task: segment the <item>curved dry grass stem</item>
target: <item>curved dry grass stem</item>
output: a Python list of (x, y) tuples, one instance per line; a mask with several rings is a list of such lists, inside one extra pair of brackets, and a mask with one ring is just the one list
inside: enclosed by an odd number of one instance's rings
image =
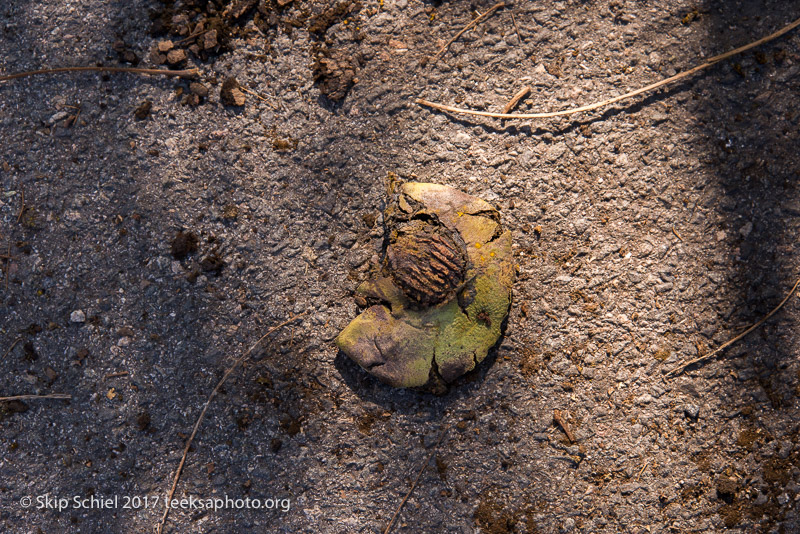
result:
[(89, 66), (81, 66), (77, 67), (65, 67), (35, 70), (6, 75), (0, 75), (0, 82), (37, 75), (70, 72), (92, 71), (103, 72), (120, 72), (141, 74), (171, 76), (184, 77), (193, 77), (199, 75), (199, 69), (194, 68), (183, 70), (151, 69), (141, 68)]
[(449, 106), (432, 102), (418, 97), (415, 102), (420, 105), (453, 113), (504, 119), (531, 119), (552, 118), (590, 111), (649, 92), (688, 77), (717, 63), (775, 39), (800, 26), (800, 17), (791, 23), (777, 31), (765, 37), (725, 53), (710, 58), (699, 65), (670, 77), (622, 95), (598, 102), (575, 108), (551, 112), (530, 113), (518, 114), (483, 112)]
[[(271, 328), (228, 368), (209, 396), (194, 426), (191, 434), (186, 442), (181, 460), (173, 478), (172, 484), (165, 501), (169, 503), (173, 497), (191, 445), (197, 433), (207, 411), (212, 401), (217, 394), (220, 388), (237, 367), (245, 361), (256, 348), (260, 345), (263, 340), (276, 331), (291, 323), (308, 312), (306, 311), (292, 317), (281, 323)], [(157, 534), (162, 534), (169, 513), (170, 507), (166, 505), (163, 514), (156, 528)]]
[(665, 378), (670, 378), (679, 374), (692, 365), (709, 359), (743, 338), (760, 326), (781, 309), (795, 292), (800, 284), (800, 279), (798, 279), (792, 288), (783, 300), (771, 311), (767, 315), (740, 334), (725, 343), (713, 351), (707, 354), (698, 357), (683, 363), (670, 371), (665, 376)]

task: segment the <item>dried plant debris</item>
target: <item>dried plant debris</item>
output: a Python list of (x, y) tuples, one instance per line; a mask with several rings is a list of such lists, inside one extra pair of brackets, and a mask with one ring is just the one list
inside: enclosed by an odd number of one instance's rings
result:
[(346, 0), (334, 4), (329, 8), (314, 16), (310, 19), (308, 28), (309, 32), (319, 35), (325, 34), (331, 26), (343, 20), (348, 16), (360, 10), (362, 6), (360, 2), (351, 0)]
[[(179, 68), (194, 60), (208, 61), (217, 55), (232, 50), (234, 38), (246, 38), (252, 35), (255, 26), (262, 35), (267, 35), (265, 46), (269, 50), (269, 32), (282, 31), (290, 36), (294, 28), (305, 28), (317, 42), (311, 49), (313, 78), (323, 95), (334, 102), (342, 100), (356, 82), (357, 62), (353, 60), (355, 52), (350, 45), (363, 39), (363, 32), (358, 31), (360, 14), (364, 7), (362, 3), (354, 0), (344, 0), (336, 2), (276, 0), (162, 0), (162, 8), (151, 13), (151, 35), (161, 38), (150, 51), (149, 56), (151, 63)], [(340, 23), (353, 30), (332, 39), (329, 30)], [(244, 95), (240, 92), (224, 102), (228, 105), (243, 106), (235, 101), (244, 101)], [(123, 43), (118, 43), (115, 48), (124, 57), (126, 50)], [(187, 103), (197, 105), (200, 99), (189, 99)]]
[(235, 77), (230, 77), (223, 82), (221, 89), (220, 96), (222, 103), (228, 106), (235, 106), (239, 107), (245, 105), (246, 97)]
[(150, 116), (153, 104), (151, 100), (146, 100), (139, 106), (135, 109), (134, 113), (134, 117), (138, 120), (144, 120)]
[(321, 46), (314, 53), (315, 60), (312, 66), (314, 81), (322, 94), (331, 100), (338, 101), (344, 99), (356, 81), (356, 69), (348, 54), (341, 52), (331, 52)]
[(340, 349), (368, 372), (387, 384), (398, 387), (424, 387), (435, 392), (443, 392), (449, 384), (481, 362), (498, 339), (511, 303), (511, 290), (515, 274), (512, 262), (511, 233), (502, 229), (498, 211), (485, 201), (447, 186), (425, 183), (405, 183), (395, 187), (384, 215), (386, 230), (385, 258), (372, 277), (356, 290), (356, 301), (372, 304), (339, 334), (336, 341)]

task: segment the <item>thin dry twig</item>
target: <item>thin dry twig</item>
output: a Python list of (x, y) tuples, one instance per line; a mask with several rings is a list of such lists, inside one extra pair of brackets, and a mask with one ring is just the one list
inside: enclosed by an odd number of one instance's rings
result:
[(512, 21), (515, 29), (516, 34), (518, 38), (519, 44), (523, 44), (523, 42), (520, 34), (517, 25), (513, 12), (511, 14)]
[(800, 277), (784, 299), (771, 311), (763, 318), (740, 334), (736, 336), (711, 352), (700, 356), (682, 364), (668, 372), (665, 377), (669, 378), (677, 375), (681, 373), (688, 367), (692, 365), (709, 359), (743, 338), (760, 326), (781, 309), (795, 292), (800, 284)]
[(17, 218), (16, 222), (18, 223), (20, 222), (25, 209), (25, 203), (24, 190), (20, 188), (21, 198), (21, 204), (19, 212)]
[(206, 30), (188, 35), (188, 36), (180, 40), (175, 43), (177, 45), (181, 45), (197, 37), (199, 37), (213, 30), (213, 28), (211, 28)]
[(443, 430), (437, 442), (434, 446), (412, 484), (410, 489), (401, 502), (393, 515), (383, 534), (388, 534), (391, 530), (397, 518), (403, 507), (413, 492), (419, 481), (423, 473), (427, 467), (444, 438), (449, 428), (449, 424)]
[[(207, 410), (221, 387), (232, 373), (240, 366), (261, 343), (265, 339), (270, 335), (276, 331), (291, 323), (308, 312), (304, 311), (271, 328), (240, 357), (236, 360), (231, 367), (227, 369), (209, 396), (194, 426), (191, 434), (186, 442), (181, 460), (173, 478), (172, 484), (167, 496), (167, 502), (171, 501), (174, 494), (191, 445), (205, 416)], [(162, 516), (157, 526), (157, 534), (161, 534), (166, 523), (170, 507), (166, 506)]]
[(649, 466), (650, 460), (651, 459), (647, 459), (644, 465), (638, 474), (636, 478), (637, 482), (639, 480), (641, 476), (647, 468)]
[(489, 17), (496, 10), (505, 6), (505, 2), (499, 2), (484, 13), (476, 18), (468, 24), (444, 45), (440, 49), (434, 57), (431, 63), (435, 63), (444, 54), (451, 44), (467, 31), (477, 24)]
[(106, 381), (112, 378), (122, 377), (130, 375), (128, 371), (122, 371), (120, 372), (110, 373), (104, 376), (103, 381)]
[(5, 352), (4, 352), (2, 356), (0, 356), (0, 360), (4, 359), (14, 348), (22, 339), (22, 337), (18, 337)]
[(719, 62), (771, 41), (785, 34), (800, 25), (800, 18), (781, 29), (765, 37), (725, 53), (710, 58), (701, 64), (683, 72), (628, 93), (595, 103), (575, 108), (552, 112), (516, 114), (484, 112), (449, 106), (428, 101), (418, 97), (415, 102), (423, 106), (453, 113), (504, 119), (531, 119), (550, 118), (590, 111), (630, 98), (649, 92), (685, 78), (703, 70)]
[(36, 75), (69, 72), (91, 71), (104, 72), (122, 72), (142, 74), (171, 76), (184, 77), (193, 77), (199, 75), (199, 69), (195, 68), (180, 70), (152, 69), (127, 67), (81, 66), (76, 67), (64, 67), (35, 70), (0, 76), (0, 82)]
[(560, 426), (571, 443), (575, 443), (576, 441), (575, 437), (572, 431), (563, 414), (560, 410), (554, 410), (553, 414), (553, 418), (556, 423)]
[(240, 85), (239, 88), (240, 89), (244, 92), (256, 97), (257, 98), (265, 102), (269, 103), (268, 99), (253, 91), (248, 89), (245, 87)]
[(503, 113), (506, 114), (513, 110), (523, 98), (527, 96), (531, 91), (531, 87), (526, 85), (518, 91), (506, 105), (504, 108)]
[[(4, 291), (8, 292), (8, 287), (10, 267), (10, 259), (6, 262), (5, 270), (5, 274)], [(11, 254), (11, 243), (9, 240), (8, 245), (7, 253), (6, 255), (10, 258)]]
[(57, 394), (35, 395), (30, 394), (28, 395), (18, 395), (14, 396), (0, 397), (0, 402), (7, 402), (19, 400), (29, 400), (52, 399), (56, 399), (69, 400), (73, 397), (68, 394)]

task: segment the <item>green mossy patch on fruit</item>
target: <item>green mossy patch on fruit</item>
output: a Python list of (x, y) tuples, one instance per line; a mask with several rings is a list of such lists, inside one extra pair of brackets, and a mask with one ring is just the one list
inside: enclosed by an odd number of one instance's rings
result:
[(408, 183), (401, 185), (386, 210), (385, 219), (389, 225), (416, 217), (431, 218), (458, 234), (464, 240), (468, 260), (465, 281), (450, 297), (437, 305), (425, 307), (414, 301), (394, 282), (384, 262), (382, 269), (357, 289), (356, 295), (375, 303), (350, 323), (335, 340), (339, 348), (363, 368), (387, 384), (398, 387), (415, 387), (428, 385), (433, 381), (450, 383), (479, 364), (500, 337), (503, 323), (509, 311), (514, 273), (511, 248), (511, 234), (501, 230), (498, 212), (484, 201), (448, 187), (434, 184)]

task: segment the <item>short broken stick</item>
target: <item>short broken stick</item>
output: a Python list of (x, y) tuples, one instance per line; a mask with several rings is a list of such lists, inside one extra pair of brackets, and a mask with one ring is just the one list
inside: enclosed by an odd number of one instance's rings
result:
[(506, 105), (504, 108), (503, 113), (506, 114), (510, 113), (517, 106), (521, 100), (527, 96), (531, 91), (531, 86), (525, 86), (518, 91)]
[(553, 415), (554, 420), (562, 429), (571, 443), (575, 443), (576, 441), (575, 437), (572, 431), (563, 414), (560, 410), (554, 410)]
[(0, 360), (4, 359), (14, 348), (22, 339), (21, 337), (18, 337), (11, 345), (3, 354), (4, 355), (0, 356)]

